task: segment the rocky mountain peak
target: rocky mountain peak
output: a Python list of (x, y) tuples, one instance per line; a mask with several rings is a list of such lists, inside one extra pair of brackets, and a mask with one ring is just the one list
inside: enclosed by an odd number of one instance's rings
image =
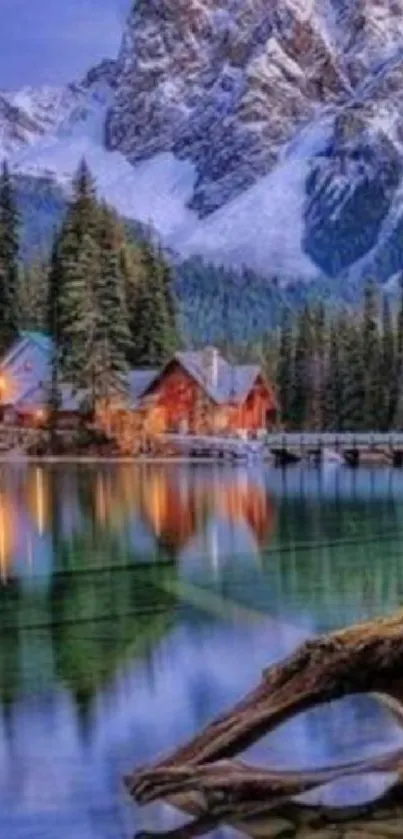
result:
[[(152, 220), (170, 245), (185, 255), (201, 253), (217, 261), (248, 264), (261, 272), (309, 276), (319, 271), (338, 279), (341, 274), (376, 269), (384, 280), (400, 267), (400, 251), (396, 244), (403, 233), (403, 0), (135, 0), (124, 30), (118, 60), (102, 62), (80, 82), (59, 90), (0, 92), (0, 146), (13, 156), (18, 171), (50, 173), (61, 179), (71, 174), (79, 156), (88, 156), (107, 198), (126, 214), (147, 222)], [(20, 154), (24, 142), (32, 149), (29, 155)]]
[(348, 95), (350, 85), (327, 31), (323, 15), (318, 16), (315, 4), (292, 0), (281, 0), (268, 4), (266, 0), (193, 0), (146, 2), (136, 2), (127, 24), (118, 64), (117, 93), (107, 122), (107, 141), (109, 148), (121, 151), (134, 163), (162, 151), (171, 151), (180, 158), (190, 159), (197, 169), (198, 181), (192, 204), (200, 215), (208, 214), (271, 170), (283, 145), (292, 138), (296, 126), (312, 118), (318, 106), (340, 101)]

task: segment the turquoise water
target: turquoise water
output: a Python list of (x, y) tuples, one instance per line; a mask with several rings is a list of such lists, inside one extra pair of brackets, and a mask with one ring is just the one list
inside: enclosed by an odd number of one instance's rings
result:
[[(181, 817), (163, 805), (140, 811), (126, 798), (121, 779), (126, 772), (182, 742), (259, 680), (262, 668), (288, 654), (312, 634), (392, 611), (403, 605), (403, 472), (384, 470), (274, 470), (205, 466), (106, 466), (2, 467), (0, 471), (0, 836), (9, 839), (127, 839), (140, 829), (165, 829), (181, 821)], [(371, 697), (350, 699), (301, 716), (252, 749), (247, 758), (279, 767), (314, 766), (373, 754), (403, 742), (403, 735), (384, 707)], [(364, 800), (372, 795), (369, 788), (349, 791), (350, 797)], [(331, 793), (346, 803), (347, 790)]]

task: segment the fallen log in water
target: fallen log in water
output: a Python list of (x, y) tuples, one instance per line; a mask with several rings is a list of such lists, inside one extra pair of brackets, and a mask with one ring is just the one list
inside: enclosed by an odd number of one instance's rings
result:
[(141, 804), (149, 803), (157, 798), (170, 798), (175, 795), (198, 792), (202, 795), (207, 807), (224, 806), (253, 801), (269, 800), (285, 797), (295, 797), (316, 788), (343, 778), (379, 773), (394, 773), (403, 779), (403, 748), (393, 752), (373, 758), (327, 768), (308, 771), (276, 771), (257, 768), (235, 761), (224, 761), (200, 766), (167, 767), (152, 771), (153, 789), (142, 797)]
[(280, 773), (254, 768), (228, 760), (301, 711), (352, 694), (376, 692), (391, 698), (395, 707), (400, 707), (403, 699), (403, 612), (393, 617), (367, 623), (309, 641), (283, 662), (275, 665), (265, 672), (261, 684), (231, 711), (210, 725), (190, 742), (152, 767), (138, 770), (126, 780), (130, 792), (139, 803), (144, 804), (158, 799), (197, 794), (200, 805), (201, 819), (193, 824), (196, 833), (189, 833), (190, 827), (182, 828), (187, 832), (183, 838), (211, 828), (211, 823), (226, 819), (231, 814), (241, 817), (264, 804), (266, 808), (345, 776), (373, 772), (396, 772), (396, 783), (403, 781), (403, 752), (399, 752), (376, 759), (315, 772)]

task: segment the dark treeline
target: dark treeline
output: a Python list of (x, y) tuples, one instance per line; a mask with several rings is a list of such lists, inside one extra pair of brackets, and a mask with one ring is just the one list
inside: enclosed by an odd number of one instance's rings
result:
[(392, 312), (388, 298), (381, 295), (375, 282), (369, 281), (365, 287), (363, 305), (360, 311), (342, 310), (329, 313), (321, 303), (306, 305), (296, 317), (285, 311), (277, 339), (269, 352), (271, 369), (275, 370), (284, 426), (289, 429), (302, 430), (357, 431), (361, 430), (384, 431), (403, 427), (402, 381), (403, 377), (403, 284), (399, 312)]
[(21, 262), (19, 254), (20, 226), (12, 180), (5, 163), (0, 176), (0, 351), (4, 352), (21, 330), (40, 330), (54, 337), (57, 349), (53, 361), (53, 391), (61, 378), (71, 383), (76, 390), (83, 389), (91, 395), (93, 402), (121, 387), (125, 372), (131, 367), (155, 367), (163, 364), (180, 344), (177, 310), (170, 267), (158, 245), (142, 239), (134, 241), (117, 215), (110, 207), (98, 200), (95, 185), (86, 163), (82, 161), (73, 180), (72, 195), (61, 229), (56, 231), (50, 258), (38, 256), (27, 266)]

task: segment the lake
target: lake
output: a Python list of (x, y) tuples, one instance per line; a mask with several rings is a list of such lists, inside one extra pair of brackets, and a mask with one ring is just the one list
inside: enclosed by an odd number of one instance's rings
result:
[[(129, 839), (140, 829), (167, 829), (184, 819), (164, 805), (139, 810), (125, 797), (122, 775), (185, 740), (259, 681), (263, 667), (285, 656), (312, 634), (392, 611), (403, 604), (403, 472), (384, 469), (352, 471), (347, 468), (274, 470), (269, 468), (202, 465), (101, 465), (0, 466), (0, 837), (20, 839)], [(248, 758), (277, 767), (310, 767), (371, 755), (403, 743), (403, 732), (375, 698), (352, 698), (305, 714), (278, 730), (248, 752)], [(351, 787), (330, 793), (340, 802), (369, 799), (372, 789)]]

